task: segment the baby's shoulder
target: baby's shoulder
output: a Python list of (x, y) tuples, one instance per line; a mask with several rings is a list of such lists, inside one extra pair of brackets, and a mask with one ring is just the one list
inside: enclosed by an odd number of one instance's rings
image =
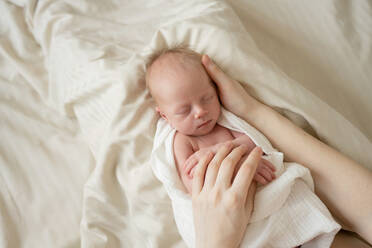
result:
[(225, 127), (218, 124), (216, 124), (216, 127), (214, 129), (214, 133), (218, 135), (229, 134), (230, 134), (234, 131), (230, 129)]
[(174, 139), (174, 143), (185, 142), (188, 140), (188, 136), (181, 133), (177, 131), (175, 133)]
[(174, 137), (173, 146), (175, 150), (178, 150), (178, 148), (192, 147), (192, 142), (190, 137), (181, 133), (177, 131), (176, 132)]

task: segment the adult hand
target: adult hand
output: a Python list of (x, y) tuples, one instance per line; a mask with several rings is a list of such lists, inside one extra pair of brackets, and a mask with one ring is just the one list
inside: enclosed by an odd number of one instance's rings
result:
[(201, 159), (210, 153), (215, 154), (215, 151), (213, 147), (211, 145), (210, 147), (202, 148), (195, 152), (185, 161), (184, 166), (184, 170), (189, 176), (193, 177), (193, 174), (197, 165)]
[(248, 147), (244, 145), (238, 146), (232, 150), (232, 144), (228, 144), (221, 147), (217, 152), (213, 158), (212, 152), (200, 160), (195, 171), (193, 180), (192, 193), (193, 215), (194, 219), (196, 247), (238, 247), (242, 239), (253, 209), (253, 201), (256, 188), (256, 184), (252, 181), (257, 167), (262, 155), (262, 150), (256, 147), (242, 163), (234, 178), (234, 172), (235, 168), (241, 159), (248, 151)]
[(241, 117), (249, 112), (254, 110), (257, 105), (259, 105), (259, 102), (247, 93), (240, 83), (232, 79), (223, 72), (205, 53), (202, 57), (202, 63), (207, 72), (216, 84), (218, 88), (218, 93), (221, 101), (225, 108), (237, 115)]

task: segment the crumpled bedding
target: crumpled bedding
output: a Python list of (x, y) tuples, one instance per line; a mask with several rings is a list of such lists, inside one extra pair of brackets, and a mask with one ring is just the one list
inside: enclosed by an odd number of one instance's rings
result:
[(336, 1), (287, 2), (231, 1), (148, 1), (28, 0), (0, 1), (0, 111), (1, 115), (0, 166), (0, 247), (186, 247), (175, 228), (170, 201), (160, 182), (153, 176), (149, 160), (158, 117), (153, 109), (154, 103), (146, 90), (143, 78), (145, 59), (152, 51), (177, 43), (187, 43), (200, 52), (209, 54), (229, 75), (243, 83), (246, 90), (263, 102), (273, 107), (313, 135), (371, 169), (372, 111), (372, 70), (371, 42), (372, 7), (368, 0), (348, 2)]

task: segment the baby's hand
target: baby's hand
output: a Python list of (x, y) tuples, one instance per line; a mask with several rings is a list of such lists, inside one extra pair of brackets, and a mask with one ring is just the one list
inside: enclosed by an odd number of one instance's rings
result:
[(264, 185), (265, 185), (275, 179), (275, 173), (274, 173), (276, 169), (268, 160), (262, 159), (261, 160), (257, 168), (256, 173), (254, 177), (254, 180)]
[(196, 166), (201, 158), (205, 155), (210, 152), (214, 153), (215, 151), (214, 147), (206, 147), (208, 148), (203, 148), (199, 150), (194, 153), (186, 160), (184, 164), (183, 169), (188, 177), (191, 178), (193, 174), (195, 166)]

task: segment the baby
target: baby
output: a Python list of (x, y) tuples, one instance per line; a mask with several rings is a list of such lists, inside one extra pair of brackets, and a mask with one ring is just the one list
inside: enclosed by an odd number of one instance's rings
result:
[[(201, 62), (201, 55), (191, 50), (184, 48), (176, 48), (163, 51), (152, 56), (147, 64), (146, 77), (146, 82), (151, 93), (157, 105), (156, 110), (164, 120), (166, 120), (176, 131), (173, 146), (174, 155), (178, 173), (188, 193), (191, 193), (193, 172), (200, 158), (206, 153), (211, 152), (215, 153), (221, 145), (230, 142), (235, 146), (245, 144), (250, 152), (256, 146), (253, 142), (247, 135), (228, 129), (217, 124), (220, 114), (221, 108), (215, 85), (205, 70)], [(257, 169), (254, 179), (261, 184), (267, 184), (275, 178), (275, 168), (269, 161), (262, 159)]]

